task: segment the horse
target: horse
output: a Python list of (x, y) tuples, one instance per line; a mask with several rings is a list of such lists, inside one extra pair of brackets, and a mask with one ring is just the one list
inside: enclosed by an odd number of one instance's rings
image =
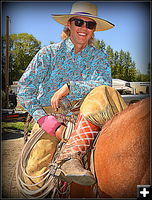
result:
[[(100, 132), (95, 145), (94, 154), (94, 168), (96, 179), (97, 181), (95, 185), (89, 186), (85, 186), (74, 183), (71, 184), (71, 188), (69, 196), (71, 198), (92, 198), (99, 197), (103, 198), (107, 197), (112, 198), (132, 198), (136, 197), (137, 191), (137, 185), (150, 185), (150, 143), (149, 145), (150, 137), (150, 99), (146, 98), (136, 103), (131, 104), (122, 111), (117, 113), (109, 120), (104, 124)], [(56, 135), (58, 139), (60, 139), (63, 127), (61, 127)], [(45, 133), (46, 138), (42, 138), (49, 143), (48, 139), (49, 135)], [(45, 156), (50, 163), (50, 155)], [(40, 155), (40, 151), (36, 151), (37, 155)], [(37, 143), (40, 144), (41, 140)], [(48, 148), (52, 149), (52, 146)], [(36, 165), (34, 164), (32, 167)], [(44, 164), (44, 157), (43, 162)]]
[(150, 183), (150, 120), (150, 100), (151, 99), (147, 98), (135, 103), (129, 105), (126, 109), (121, 112), (117, 114), (110, 120), (106, 122), (99, 134), (100, 134), (95, 146), (94, 159), (94, 165), (95, 173), (97, 181), (96, 185), (90, 186), (84, 186), (72, 183), (71, 187), (70, 198), (90, 198), (99, 197), (106, 198), (104, 197), (113, 198), (137, 198), (137, 185), (149, 185)]

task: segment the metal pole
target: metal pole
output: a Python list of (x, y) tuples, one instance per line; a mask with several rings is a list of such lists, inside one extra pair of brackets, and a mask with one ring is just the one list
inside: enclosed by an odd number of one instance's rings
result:
[(6, 16), (6, 57), (5, 72), (5, 85), (6, 99), (6, 106), (8, 109), (9, 99), (9, 16)]

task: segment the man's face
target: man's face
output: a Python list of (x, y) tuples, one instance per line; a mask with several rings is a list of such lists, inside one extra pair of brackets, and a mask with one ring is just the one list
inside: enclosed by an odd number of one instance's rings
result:
[[(68, 27), (70, 30), (71, 31), (70, 38), (74, 45), (84, 45), (85, 47), (86, 43), (87, 45), (90, 38), (91, 38), (94, 31), (95, 31), (95, 27), (92, 29), (90, 29), (86, 27), (86, 23), (85, 23), (81, 26), (80, 27), (75, 25), (75, 21), (71, 21), (71, 23), (69, 20), (68, 25)], [(94, 22), (94, 20), (90, 19), (91, 18), (80, 16), (76, 16), (78, 17), (74, 17), (74, 19), (81, 19), (85, 21), (90, 21)]]

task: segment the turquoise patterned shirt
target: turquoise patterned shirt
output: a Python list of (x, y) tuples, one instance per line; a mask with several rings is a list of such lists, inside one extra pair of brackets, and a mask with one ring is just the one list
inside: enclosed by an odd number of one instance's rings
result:
[(82, 98), (88, 94), (92, 89), (100, 85), (107, 85), (111, 86), (112, 79), (111, 76), (111, 68), (110, 68), (107, 55), (102, 51), (90, 45), (88, 45), (80, 52), (76, 54), (74, 52), (74, 45), (69, 38), (66, 40), (64, 40), (59, 43), (50, 44), (50, 45), (42, 48), (35, 56), (32, 60), (22, 76), (19, 81), (18, 86), (18, 99), (22, 105), (36, 121), (43, 116), (47, 115), (41, 107), (50, 106), (52, 95), (65, 84), (70, 82), (70, 94), (66, 97), (70, 100), (77, 100)]

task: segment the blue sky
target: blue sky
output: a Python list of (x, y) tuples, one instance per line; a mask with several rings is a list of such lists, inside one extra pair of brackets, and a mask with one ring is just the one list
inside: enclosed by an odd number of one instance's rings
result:
[[(95, 37), (100, 40), (104, 40), (106, 46), (110, 45), (113, 49), (118, 51), (122, 50), (130, 52), (132, 59), (136, 64), (136, 68), (140, 70), (141, 73), (146, 73), (148, 64), (150, 61), (150, 2), (123, 2), (115, 1), (111, 2), (101, 1), (92, 1), (92, 3), (96, 4), (98, 8), (98, 16), (109, 21), (114, 24), (115, 24), (115, 28), (105, 31), (95, 32)], [(5, 34), (5, 17), (8, 16), (10, 17), (10, 34), (17, 33), (27, 33), (31, 34), (35, 37), (42, 42), (42, 46), (48, 45), (50, 41), (56, 42), (60, 42), (60, 34), (63, 29), (63, 26), (55, 21), (51, 18), (51, 14), (60, 14), (69, 13), (71, 9), (72, 1), (60, 1), (49, 2), (45, 1), (35, 2), (26, 2), (22, 1), (18, 2), (3, 2), (2, 7), (2, 26), (3, 34)]]

